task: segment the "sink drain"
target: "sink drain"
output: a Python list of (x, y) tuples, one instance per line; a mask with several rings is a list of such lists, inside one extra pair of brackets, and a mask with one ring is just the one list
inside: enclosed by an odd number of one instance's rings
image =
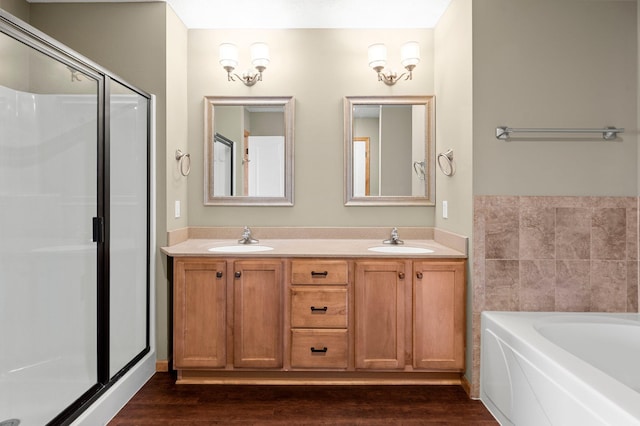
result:
[(10, 420), (5, 420), (0, 422), (0, 426), (17, 426), (20, 424), (20, 420), (18, 419), (8, 419)]

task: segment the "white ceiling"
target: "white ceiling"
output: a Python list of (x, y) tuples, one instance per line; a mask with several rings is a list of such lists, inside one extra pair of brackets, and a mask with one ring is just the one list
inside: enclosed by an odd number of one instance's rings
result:
[[(451, 0), (166, 0), (188, 28), (208, 29), (213, 28), (433, 28), (448, 6)], [(100, 2), (135, 2), (151, 0), (27, 0), (33, 3), (48, 3), (63, 2), (67, 3)]]

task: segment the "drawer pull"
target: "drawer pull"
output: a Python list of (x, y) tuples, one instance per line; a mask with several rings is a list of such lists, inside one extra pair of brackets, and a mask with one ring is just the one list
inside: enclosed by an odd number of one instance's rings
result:
[(422, 279), (423, 278), (423, 274), (422, 272), (418, 272), (417, 271), (416, 276), (418, 279)]
[(217, 271), (216, 273), (216, 277), (218, 278), (222, 278), (223, 274), (223, 272), (221, 271)]
[(315, 306), (311, 306), (310, 308), (312, 313), (319, 312), (327, 312), (328, 307), (326, 306), (325, 306), (321, 308), (316, 308)]
[(328, 350), (327, 346), (320, 349), (316, 349), (315, 347), (311, 347), (310, 349), (311, 353), (326, 353)]
[(325, 277), (325, 279), (328, 275), (328, 271), (317, 272), (315, 271), (311, 271), (311, 276), (315, 278), (316, 277)]

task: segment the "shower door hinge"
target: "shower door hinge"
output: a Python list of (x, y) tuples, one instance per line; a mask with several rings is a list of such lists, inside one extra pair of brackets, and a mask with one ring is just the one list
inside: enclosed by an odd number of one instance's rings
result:
[(104, 242), (104, 218), (102, 217), (93, 217), (93, 242), (102, 243)]

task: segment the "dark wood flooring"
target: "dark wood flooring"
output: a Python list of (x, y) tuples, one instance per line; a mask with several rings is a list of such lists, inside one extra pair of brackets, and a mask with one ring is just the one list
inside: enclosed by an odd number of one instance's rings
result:
[(313, 386), (203, 385), (176, 385), (168, 373), (156, 373), (108, 425), (114, 426), (119, 425), (343, 425), (494, 425), (498, 424), (480, 401), (471, 400), (460, 386)]

